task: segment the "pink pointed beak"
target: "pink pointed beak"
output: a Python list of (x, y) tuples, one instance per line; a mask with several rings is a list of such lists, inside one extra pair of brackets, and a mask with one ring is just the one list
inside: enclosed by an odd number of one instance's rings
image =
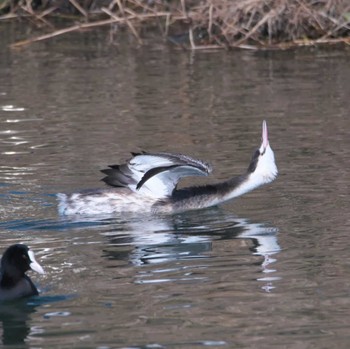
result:
[(262, 126), (262, 145), (264, 149), (266, 149), (269, 143), (268, 138), (268, 133), (267, 124), (265, 120), (264, 119)]

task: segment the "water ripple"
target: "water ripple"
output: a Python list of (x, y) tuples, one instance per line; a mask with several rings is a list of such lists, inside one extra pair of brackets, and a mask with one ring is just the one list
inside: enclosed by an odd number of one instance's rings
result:
[[(11, 112), (23, 111), (26, 110), (25, 108), (21, 107), (17, 107), (13, 105), (3, 105), (2, 107), (1, 105), (1, 110)], [(18, 121), (6, 120), (8, 122), (16, 122)]]

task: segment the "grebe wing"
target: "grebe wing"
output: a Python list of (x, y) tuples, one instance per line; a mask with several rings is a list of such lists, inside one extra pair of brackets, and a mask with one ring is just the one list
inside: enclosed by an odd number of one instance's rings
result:
[(210, 165), (202, 161), (182, 154), (158, 153), (148, 153), (144, 152), (139, 154), (133, 153), (133, 157), (125, 164), (121, 165), (114, 165), (107, 169), (100, 171), (107, 175), (102, 180), (107, 184), (113, 186), (120, 186), (129, 187), (132, 191), (149, 196), (160, 198), (170, 197), (180, 178), (188, 176), (207, 176), (212, 170)]

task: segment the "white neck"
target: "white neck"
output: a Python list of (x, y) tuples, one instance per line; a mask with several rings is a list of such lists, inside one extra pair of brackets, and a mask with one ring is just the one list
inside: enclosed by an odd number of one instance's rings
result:
[(223, 202), (240, 196), (251, 191), (260, 186), (272, 182), (276, 178), (278, 171), (275, 162), (274, 154), (272, 150), (269, 145), (266, 148), (264, 156), (260, 158), (258, 163), (254, 172), (250, 173), (249, 172), (244, 175), (240, 179), (236, 178), (232, 179), (228, 182), (228, 190), (224, 194), (221, 200), (218, 197), (218, 201)]
[(269, 182), (259, 173), (253, 172), (255, 173), (248, 174), (244, 181), (242, 183), (235, 187), (230, 191), (225, 194), (223, 198), (223, 201), (225, 201), (238, 197), (247, 193), (264, 184)]

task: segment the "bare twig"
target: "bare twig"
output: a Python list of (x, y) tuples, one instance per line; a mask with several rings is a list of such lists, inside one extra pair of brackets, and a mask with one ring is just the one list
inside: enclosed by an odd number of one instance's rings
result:
[(170, 24), (170, 20), (171, 16), (169, 12), (168, 16), (166, 16), (165, 29), (165, 36), (168, 36)]
[(211, 39), (212, 35), (213, 18), (213, 4), (210, 4), (209, 11), (209, 18), (208, 29), (209, 39)]
[(69, 0), (69, 1), (82, 15), (86, 18), (88, 17), (88, 13), (84, 10), (76, 0)]
[(137, 6), (138, 6), (144, 10), (144, 12), (150, 13), (154, 13), (154, 14), (158, 12), (156, 11), (150, 7), (142, 3), (141, 1), (137, 0), (128, 0), (132, 3)]
[[(100, 9), (107, 14), (112, 18), (118, 21), (121, 20), (125, 20), (126, 24), (127, 24), (134, 35), (140, 44), (142, 44), (143, 43), (137, 32), (132, 24), (127, 18), (124, 11), (121, 11), (123, 18), (121, 18), (112, 13), (109, 9), (105, 8)], [(139, 17), (138, 15), (134, 15), (135, 17)]]
[(48, 15), (55, 11), (58, 8), (54, 7), (51, 7), (45, 10), (37, 16), (39, 17), (37, 18), (43, 18)]
[(193, 50), (197, 48), (196, 47), (193, 36), (193, 33), (192, 26), (189, 30), (189, 38), (191, 46), (192, 51)]
[(188, 16), (186, 8), (185, 0), (181, 0), (181, 2), (182, 12), (185, 17), (189, 17)]
[(233, 44), (238, 45), (240, 45), (245, 41), (251, 37), (258, 29), (270, 19), (273, 13), (273, 10), (270, 10), (252, 29), (242, 38)]
[[(135, 28), (132, 24), (127, 18), (123, 7), (120, 0), (116, 0), (119, 8), (123, 17), (125, 18), (127, 24), (134, 35), (140, 44), (142, 45), (143, 43), (140, 37)], [(139, 16), (137, 14), (134, 14), (132, 15), (137, 17), (135, 18), (139, 18)]]
[[(36, 37), (34, 38), (17, 42), (11, 45), (11, 48), (16, 48), (28, 45), (32, 43), (45, 40), (62, 35), (76, 31), (91, 28), (108, 25), (116, 23), (122, 23), (127, 20), (124, 18), (112, 18), (114, 19), (103, 20), (90, 23), (85, 23), (58, 30), (54, 32)], [(156, 14), (145, 14), (141, 16), (143, 19), (149, 19), (159, 17), (166, 17), (168, 14), (168, 12), (160, 12)], [(131, 20), (137, 18), (136, 16), (130, 16), (126, 19)]]
[(327, 33), (322, 36), (319, 40), (322, 40), (330, 37), (335, 34), (339, 30), (344, 28), (350, 30), (350, 21), (345, 22), (341, 23), (335, 19), (330, 16), (327, 16), (323, 13), (320, 14), (333, 22), (334, 23), (338, 25), (327, 32)]
[(31, 16), (28, 18), (33, 18), (37, 20), (39, 22), (43, 23), (47, 26), (53, 29), (54, 27), (54, 25), (50, 23), (50, 22), (43, 18), (43, 16), (37, 15), (33, 10), (31, 6), (30, 5), (28, 6), (21, 6), (21, 9), (29, 14)]

